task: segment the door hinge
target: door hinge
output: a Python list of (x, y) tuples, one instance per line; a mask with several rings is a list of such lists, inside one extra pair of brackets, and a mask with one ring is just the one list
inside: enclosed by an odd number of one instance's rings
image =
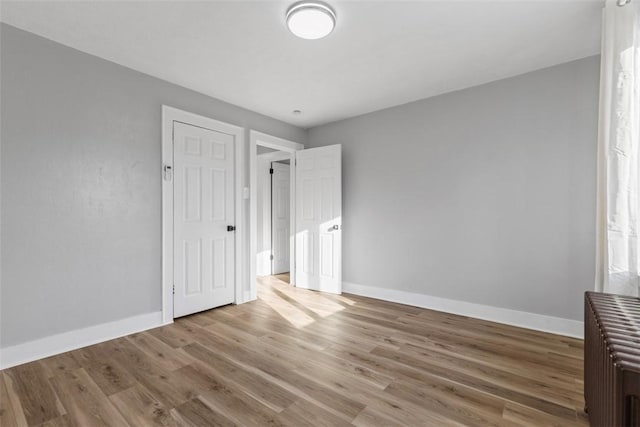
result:
[(270, 168), (270, 174), (273, 174), (274, 173), (274, 169), (272, 168)]
[(172, 291), (175, 296), (175, 285), (173, 285)]
[(274, 258), (273, 254), (270, 255), (270, 260), (273, 260)]

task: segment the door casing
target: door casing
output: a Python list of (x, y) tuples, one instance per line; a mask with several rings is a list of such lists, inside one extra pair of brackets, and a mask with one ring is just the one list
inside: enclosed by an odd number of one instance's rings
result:
[(162, 324), (172, 323), (174, 318), (173, 307), (173, 293), (174, 267), (173, 263), (174, 235), (173, 155), (173, 125), (175, 121), (191, 125), (214, 130), (234, 136), (235, 146), (234, 202), (235, 206), (235, 291), (235, 304), (245, 302), (243, 288), (242, 266), (246, 247), (243, 237), (244, 214), (243, 210), (244, 144), (244, 128), (226, 123), (168, 106), (162, 105), (162, 163), (160, 171), (162, 182)]
[[(290, 185), (290, 217), (291, 221), (290, 230), (295, 230), (295, 152), (304, 149), (304, 145), (302, 144), (276, 137), (253, 130), (250, 130), (249, 158), (249, 169), (250, 187), (249, 210), (249, 238), (249, 291), (248, 300), (253, 300), (257, 298), (257, 278), (256, 274), (257, 252), (257, 146), (261, 146), (289, 153), (291, 178)], [(290, 271), (291, 285), (295, 285), (295, 256), (290, 256)], [(290, 255), (295, 254), (295, 239), (293, 235), (290, 238)]]

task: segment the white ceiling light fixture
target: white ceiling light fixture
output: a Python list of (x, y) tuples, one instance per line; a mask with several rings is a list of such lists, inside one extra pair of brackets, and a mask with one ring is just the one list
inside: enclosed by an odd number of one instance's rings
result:
[(301, 1), (290, 6), (286, 14), (286, 20), (289, 30), (295, 35), (301, 38), (311, 40), (320, 39), (330, 34), (334, 29), (336, 22), (336, 14), (330, 6), (321, 2), (313, 1)]

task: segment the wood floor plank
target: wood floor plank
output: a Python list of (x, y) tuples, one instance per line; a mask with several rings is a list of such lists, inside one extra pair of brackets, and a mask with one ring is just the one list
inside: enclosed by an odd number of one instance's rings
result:
[(431, 375), (422, 377), (420, 382), (412, 378), (400, 378), (386, 388), (385, 392), (393, 394), (394, 389), (400, 393), (396, 394), (409, 393), (415, 395), (428, 395), (439, 400), (449, 402), (448, 406), (461, 406), (487, 414), (491, 417), (498, 418), (502, 416), (505, 404), (504, 400), (500, 398), (474, 389), (474, 388)]
[(135, 378), (123, 367), (114, 360), (110, 342), (109, 342), (83, 348), (75, 351), (74, 356), (79, 365), (83, 367), (102, 391), (107, 396), (133, 387), (136, 383)]
[(300, 399), (284, 410), (278, 417), (281, 422), (286, 425), (292, 427), (302, 427), (306, 426), (313, 427), (345, 427), (353, 425), (344, 420), (304, 399)]
[[(568, 342), (551, 339), (543, 339), (536, 336), (527, 335), (527, 331), (518, 335), (505, 328), (507, 325), (496, 326), (495, 323), (488, 327), (488, 322), (474, 322), (467, 318), (457, 318), (456, 321), (445, 321), (437, 322), (431, 330), (443, 333), (453, 334), (458, 337), (463, 337), (467, 339), (478, 339), (487, 344), (512, 346), (516, 349), (521, 349), (533, 352), (535, 354), (545, 354), (551, 351), (559, 351), (566, 355), (570, 355), (580, 358), (582, 353), (582, 348), (574, 347)], [(397, 320), (401, 323), (420, 327), (426, 324), (425, 320), (433, 319), (433, 314), (430, 316), (416, 316), (408, 315), (402, 316)]]
[(222, 333), (214, 329), (206, 328), (201, 328), (194, 333), (202, 345), (226, 355), (240, 362), (266, 370), (286, 370), (288, 366), (294, 365), (298, 364), (296, 355), (279, 348), (268, 345), (259, 340), (254, 337), (238, 334), (233, 335)]
[(443, 426), (460, 424), (440, 412), (426, 408), (422, 403), (418, 404), (408, 400), (398, 398), (394, 395), (373, 389), (358, 378), (350, 377), (335, 371), (328, 369), (317, 368), (313, 371), (296, 371), (301, 375), (310, 380), (316, 380), (328, 388), (334, 390), (344, 396), (364, 404), (365, 408), (374, 408), (388, 417), (401, 421), (407, 425), (422, 425), (422, 424)]
[(75, 422), (73, 418), (67, 414), (62, 416), (48, 421), (40, 425), (39, 427), (75, 427), (79, 425)]
[(4, 371), (6, 375), (5, 379), (9, 393), (14, 393), (20, 403), (21, 409), (28, 426), (40, 424), (63, 415), (63, 411), (60, 410), (58, 398), (54, 393), (47, 379), (46, 372), (38, 362), (32, 362)]
[(563, 417), (575, 418), (575, 410), (571, 408), (546, 400), (546, 396), (540, 396), (530, 395), (524, 392), (512, 389), (481, 378), (476, 377), (460, 372), (454, 368), (445, 368), (441, 366), (431, 364), (424, 360), (397, 352), (390, 352), (385, 349), (375, 349), (372, 354), (393, 360), (412, 369), (422, 371), (432, 375), (439, 376), (461, 384), (467, 384), (471, 387), (476, 389), (502, 398), (509, 401), (513, 401), (545, 412)]
[[(540, 351), (539, 347), (534, 350), (528, 347), (508, 346), (500, 341), (491, 342), (491, 336), (487, 335), (484, 340), (465, 336), (461, 331), (450, 331), (446, 333), (437, 332), (437, 327), (432, 327), (426, 323), (422, 325), (416, 324), (409, 324), (398, 321), (393, 321), (365, 316), (361, 314), (349, 313), (341, 313), (336, 316), (340, 316), (348, 323), (358, 323), (362, 325), (374, 325), (389, 333), (398, 332), (405, 335), (421, 337), (423, 336), (430, 337), (447, 342), (453, 342), (457, 343), (466, 342), (475, 347), (487, 351), (495, 351), (499, 349), (501, 353), (513, 358), (530, 361), (542, 365), (553, 365), (548, 360), (548, 353), (544, 351)], [(572, 366), (563, 366), (563, 373), (577, 376), (581, 374), (580, 364)]]
[(359, 427), (391, 427), (402, 426), (406, 425), (399, 420), (394, 418), (390, 416), (389, 417), (382, 414), (378, 411), (369, 407), (367, 407), (353, 420), (352, 425)]
[(283, 363), (281, 359), (285, 353), (271, 346), (263, 344), (258, 341), (247, 342), (244, 346), (240, 340), (228, 338), (203, 329), (199, 334), (201, 343), (212, 351), (216, 351), (247, 369), (258, 374), (288, 390), (293, 394), (306, 396), (308, 399), (316, 401), (338, 415), (350, 420), (363, 408), (361, 404), (338, 394), (314, 381), (310, 381), (293, 372), (294, 363)]
[(74, 352), (68, 352), (58, 355), (57, 355), (40, 360), (39, 362), (42, 366), (45, 372), (47, 377), (51, 377), (61, 373), (72, 371), (77, 369), (81, 367), (77, 361), (74, 356)]
[(567, 373), (555, 367), (551, 368), (545, 365), (503, 355), (498, 350), (491, 352), (479, 349), (471, 343), (455, 343), (432, 337), (400, 336), (396, 338), (407, 343), (402, 346), (411, 351), (421, 351), (451, 355), (491, 367), (498, 367), (502, 370), (523, 376), (530, 379), (542, 381), (546, 384), (562, 390), (575, 391), (576, 387), (575, 383), (576, 375)]
[(302, 368), (312, 372), (320, 367), (330, 369), (336, 372), (356, 378), (364, 384), (384, 390), (395, 378), (362, 365), (340, 358), (328, 354), (323, 352), (315, 355), (307, 360), (304, 360)]
[[(13, 409), (12, 398), (9, 394), (9, 391), (5, 382), (4, 375), (0, 371), (0, 426), (7, 427), (11, 427), (26, 426), (27, 424), (25, 417), (17, 418), (22, 415), (21, 407), (17, 412)], [(19, 403), (17, 396), (14, 400)]]
[(276, 277), (259, 278), (258, 300), (237, 306), (229, 305), (178, 319), (172, 324), (0, 371), (0, 426), (92, 427), (96, 425), (149, 426), (237, 426), (413, 426), (588, 426), (588, 419), (583, 412), (583, 341), (491, 322), (352, 295), (332, 295), (295, 288)]
[(76, 370), (64, 372), (49, 379), (53, 388), (67, 411), (74, 424), (88, 426), (128, 426), (128, 424), (117, 409), (112, 404), (82, 367)]
[(175, 348), (179, 348), (192, 343), (195, 342), (194, 337), (183, 329), (178, 327), (175, 323), (173, 324), (167, 325), (149, 330), (147, 332), (171, 347)]
[(296, 401), (298, 397), (294, 394), (274, 383), (269, 381), (262, 377), (246, 370), (232, 361), (196, 343), (182, 348), (187, 354), (207, 365), (220, 376), (235, 383), (237, 387), (255, 399), (278, 413)]
[(160, 402), (154, 395), (141, 385), (137, 385), (128, 389), (109, 396), (110, 400), (131, 426), (151, 426), (174, 427), (178, 426), (175, 420), (170, 414), (170, 409)]
[(245, 393), (233, 383), (222, 378), (204, 364), (197, 362), (179, 370), (181, 376), (190, 382), (198, 385), (199, 393), (198, 398), (213, 411), (218, 413), (240, 425), (270, 425), (274, 426), (283, 425), (277, 419), (277, 413)]
[(142, 332), (125, 337), (137, 346), (141, 350), (155, 360), (161, 368), (168, 371), (172, 371), (185, 366), (190, 362), (179, 352), (178, 352), (172, 347), (150, 334)]
[[(353, 306), (361, 305), (360, 306), (370, 307), (375, 310), (376, 309), (384, 309), (395, 310), (400, 313), (407, 314), (419, 314), (425, 311), (424, 309), (388, 301), (379, 300), (377, 299), (375, 300), (365, 297), (347, 293), (342, 295), (343, 297), (348, 299), (354, 302)], [(372, 301), (376, 301), (373, 304)]]
[(276, 332), (285, 334), (289, 336), (297, 338), (313, 344), (321, 349), (327, 347), (331, 342), (329, 337), (311, 331), (309, 327), (299, 328), (294, 326), (284, 318), (274, 313), (271, 308), (269, 313), (257, 312), (253, 312), (247, 313), (237, 316), (237, 323), (238, 327), (249, 330), (255, 330), (259, 332), (258, 336), (262, 336), (267, 334)]
[(236, 341), (220, 336), (214, 336), (210, 333), (202, 339), (205, 346), (214, 351), (220, 352), (230, 359), (235, 361), (245, 368), (258, 373), (268, 380), (276, 383), (294, 394), (305, 396), (309, 399), (313, 400), (330, 411), (350, 421), (364, 406), (325, 387), (315, 381), (306, 379), (292, 370), (295, 365), (283, 363), (277, 358), (284, 352), (276, 353), (276, 349), (267, 345), (260, 346), (256, 341), (245, 346)]
[(179, 375), (176, 375), (175, 372), (165, 371), (151, 358), (129, 341), (124, 338), (120, 338), (105, 343), (111, 350), (112, 357), (119, 365), (123, 366), (132, 377), (139, 383), (148, 390), (160, 401), (167, 407), (172, 408), (189, 400), (197, 395), (180, 381)]
[[(514, 326), (492, 322), (480, 319), (429, 310), (423, 310), (416, 315), (408, 314), (407, 317), (412, 316), (416, 316), (425, 319), (431, 319), (436, 321), (439, 326), (443, 327), (448, 326), (454, 329), (459, 329), (461, 325), (467, 330), (476, 331), (483, 335), (488, 334), (505, 338), (509, 337), (519, 343), (523, 341), (539, 345), (543, 343), (545, 348), (552, 348), (557, 345), (566, 351), (583, 348), (583, 340), (534, 330), (521, 328)], [(581, 353), (577, 353), (576, 356), (580, 357)]]
[(171, 413), (178, 425), (190, 427), (234, 427), (236, 424), (221, 414), (213, 410), (202, 402), (199, 398), (195, 398), (171, 410)]
[[(410, 349), (404, 346), (401, 350), (404, 354), (415, 356), (429, 363), (458, 371), (458, 372), (468, 374), (476, 378), (482, 379), (501, 386), (524, 393), (534, 395), (543, 395), (548, 400), (563, 406), (572, 407), (579, 403), (576, 398), (575, 394), (563, 389), (548, 384), (531, 376), (525, 376), (499, 368), (463, 358), (457, 357), (457, 355), (444, 354), (439, 352)], [(375, 350), (371, 353), (379, 352), (379, 350)]]
[(452, 388), (447, 391), (447, 386), (443, 387), (434, 387), (432, 384), (420, 386), (399, 380), (389, 385), (385, 390), (385, 392), (403, 400), (409, 401), (426, 409), (440, 414), (448, 419), (456, 421), (463, 425), (481, 427), (500, 426), (502, 419), (502, 404), (497, 414), (492, 407), (492, 403), (486, 402), (488, 406), (474, 405), (465, 403), (465, 399), (470, 401), (472, 397), (478, 400), (478, 393), (468, 392), (463, 398), (458, 398), (452, 397), (450, 393), (456, 393), (455, 386), (448, 386)]
[(514, 425), (530, 427), (571, 427), (583, 425), (577, 418), (573, 420), (563, 417), (558, 417), (524, 406), (510, 402), (506, 402), (503, 415), (504, 420), (510, 424)]

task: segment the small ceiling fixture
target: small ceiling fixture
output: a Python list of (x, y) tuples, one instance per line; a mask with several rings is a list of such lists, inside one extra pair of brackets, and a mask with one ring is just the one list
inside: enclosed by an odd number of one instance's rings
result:
[(298, 115), (302, 113), (302, 111), (298, 109), (294, 109), (292, 113), (295, 115)]
[(286, 22), (289, 29), (293, 34), (301, 38), (310, 40), (319, 39), (325, 37), (333, 31), (336, 23), (336, 15), (332, 8), (325, 3), (314, 1), (300, 1), (290, 6), (286, 14)]

